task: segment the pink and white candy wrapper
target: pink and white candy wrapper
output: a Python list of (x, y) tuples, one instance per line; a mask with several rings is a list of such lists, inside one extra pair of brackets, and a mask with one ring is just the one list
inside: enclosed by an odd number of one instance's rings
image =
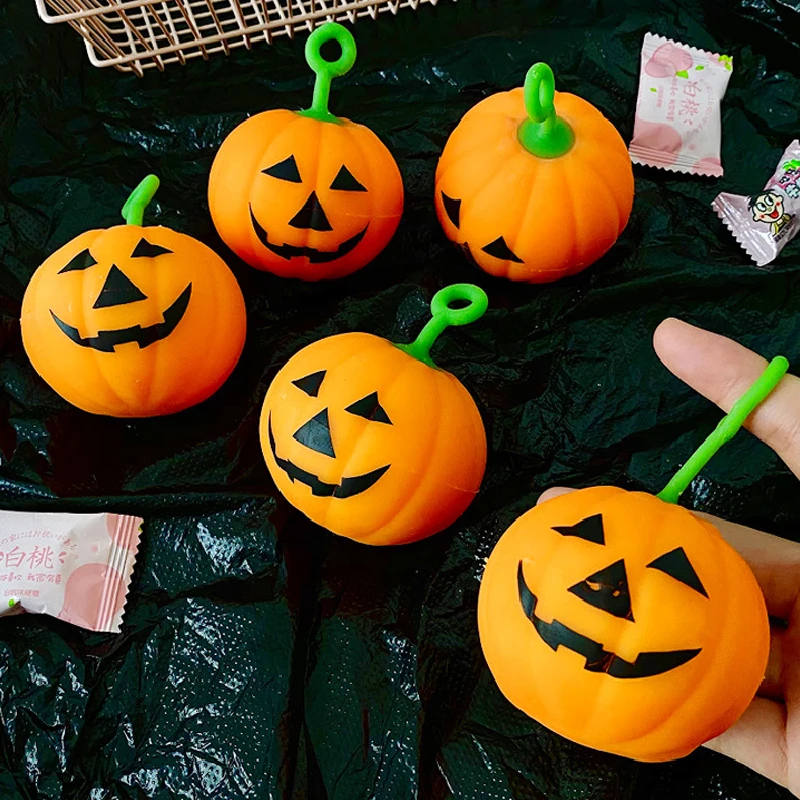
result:
[(706, 176), (721, 176), (723, 172), (720, 158), (721, 138), (720, 104), (726, 90), (732, 69), (731, 57), (697, 49), (652, 33), (646, 33), (641, 54), (641, 69), (633, 137), (629, 147), (630, 159), (635, 163)]
[(93, 631), (119, 632), (130, 581), (139, 544), (141, 518), (112, 514), (33, 513), (0, 511), (0, 615), (24, 612), (46, 614)]
[(711, 205), (739, 243), (757, 265), (763, 267), (775, 260), (785, 245), (795, 237), (800, 229), (800, 141), (794, 140), (785, 150), (773, 175), (761, 191), (753, 195), (719, 194)]

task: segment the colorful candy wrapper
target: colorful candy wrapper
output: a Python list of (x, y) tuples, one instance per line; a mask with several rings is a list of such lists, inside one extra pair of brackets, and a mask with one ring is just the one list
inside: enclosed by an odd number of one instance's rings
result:
[(0, 614), (26, 612), (47, 614), (92, 631), (119, 632), (130, 580), (139, 543), (141, 518), (112, 514), (31, 513), (0, 511)]
[(720, 158), (721, 138), (720, 104), (725, 93), (732, 70), (732, 57), (703, 51), (648, 32), (644, 39), (641, 57), (641, 69), (633, 138), (628, 148), (632, 162), (677, 171), (709, 176), (721, 176), (723, 172)]
[(790, 144), (781, 157), (776, 171), (761, 192), (750, 196), (721, 193), (712, 201), (712, 206), (739, 243), (758, 266), (765, 266), (777, 258), (784, 246), (795, 237), (800, 227), (798, 213), (800, 209), (800, 141), (796, 140)]

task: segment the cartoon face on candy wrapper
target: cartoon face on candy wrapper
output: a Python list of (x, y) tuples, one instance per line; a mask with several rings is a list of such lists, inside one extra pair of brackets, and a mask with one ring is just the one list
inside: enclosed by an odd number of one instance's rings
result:
[(753, 215), (753, 220), (768, 223), (775, 223), (783, 217), (784, 211), (783, 198), (778, 194), (771, 192), (765, 192), (749, 199), (748, 205)]

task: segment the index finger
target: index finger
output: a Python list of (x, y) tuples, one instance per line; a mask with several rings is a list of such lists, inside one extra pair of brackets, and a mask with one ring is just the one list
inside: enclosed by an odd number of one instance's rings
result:
[[(696, 327), (676, 319), (666, 319), (654, 333), (654, 347), (659, 358), (672, 373), (727, 412), (758, 378), (767, 366), (765, 359), (730, 339)], [(800, 378), (787, 374), (773, 392), (750, 416), (744, 425), (777, 453), (796, 476), (800, 477)]]

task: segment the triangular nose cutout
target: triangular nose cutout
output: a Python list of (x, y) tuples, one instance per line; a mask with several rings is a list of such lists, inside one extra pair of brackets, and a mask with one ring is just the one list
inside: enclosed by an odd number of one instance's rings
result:
[(104, 285), (93, 307), (96, 309), (123, 305), (147, 299), (147, 296), (113, 263)]
[(290, 226), (300, 229), (308, 229), (318, 231), (331, 231), (332, 228), (317, 197), (316, 193), (313, 190), (304, 205), (289, 222)]
[(571, 587), (567, 590), (576, 595), (590, 605), (620, 618), (634, 621), (631, 605), (629, 587), (623, 559), (597, 572)]
[(323, 409), (314, 417), (304, 424), (293, 434), (293, 438), (313, 451), (335, 458), (335, 454), (330, 434), (329, 422), (327, 409)]

